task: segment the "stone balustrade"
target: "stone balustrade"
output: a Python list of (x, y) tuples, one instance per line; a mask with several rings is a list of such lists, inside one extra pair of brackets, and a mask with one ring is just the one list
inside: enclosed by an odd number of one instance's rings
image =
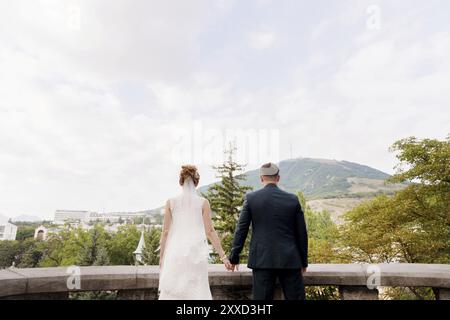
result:
[[(76, 268), (61, 267), (49, 268), (33, 268), (25, 269), (13, 268), (0, 270), (0, 299), (67, 299), (70, 292), (101, 291), (117, 291), (117, 299), (156, 299), (158, 286), (159, 270), (158, 266), (91, 266)], [(437, 299), (450, 300), (450, 265), (428, 264), (380, 264), (376, 265), (354, 264), (316, 264), (310, 266), (304, 277), (305, 286), (323, 286), (327, 285), (338, 286), (341, 299), (348, 300), (359, 300), (378, 299), (378, 289), (368, 289), (368, 284), (377, 285), (384, 287), (432, 287)], [(226, 271), (223, 265), (209, 265), (209, 280), (214, 299), (251, 299), (251, 287), (252, 281), (251, 270), (242, 265), (239, 271), (235, 272)], [(282, 298), (282, 292), (278, 289), (277, 298)]]

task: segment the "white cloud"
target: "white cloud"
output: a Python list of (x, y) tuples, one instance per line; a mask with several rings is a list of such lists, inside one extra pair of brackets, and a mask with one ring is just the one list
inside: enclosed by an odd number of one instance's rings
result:
[[(156, 207), (177, 191), (178, 164), (173, 162), (172, 154), (182, 134), (188, 132), (197, 119), (208, 130), (274, 128), (280, 131), (282, 159), (288, 157), (291, 143), (295, 155), (334, 158), (361, 162), (389, 172), (394, 159), (386, 149), (394, 140), (410, 135), (425, 137), (442, 137), (448, 133), (450, 92), (449, 35), (433, 14), (434, 29), (428, 29), (430, 13), (443, 11), (439, 6), (425, 12), (423, 18), (407, 8), (388, 7), (382, 2), (383, 22), (380, 32), (371, 34), (364, 26), (366, 3), (353, 6), (336, 4), (335, 18), (325, 15), (313, 16), (319, 7), (305, 8), (257, 1), (248, 7), (233, 1), (134, 1), (132, 5), (123, 0), (111, 2), (84, 0), (67, 2), (19, 0), (0, 2), (0, 183), (0, 211), (5, 215), (38, 214), (50, 217), (57, 208), (103, 210), (137, 210)], [(215, 178), (207, 163), (201, 163), (202, 181), (206, 183)], [(75, 27), (73, 14), (80, 8), (80, 29)], [(310, 33), (312, 22), (317, 22), (315, 32)], [(287, 9), (295, 15), (286, 17)]]
[(234, 7), (236, 1), (234, 0), (215, 0), (216, 4), (217, 7), (222, 10), (226, 12), (230, 10)]
[(259, 50), (263, 50), (271, 48), (275, 45), (276, 40), (276, 36), (274, 32), (272, 31), (253, 31), (248, 34), (248, 38), (249, 44), (253, 49)]

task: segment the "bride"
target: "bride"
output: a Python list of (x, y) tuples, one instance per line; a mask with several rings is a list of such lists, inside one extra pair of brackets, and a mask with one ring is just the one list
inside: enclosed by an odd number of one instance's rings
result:
[(209, 239), (227, 269), (232, 267), (222, 247), (218, 236), (212, 224), (210, 206), (208, 200), (197, 195), (196, 190), (200, 177), (196, 167), (191, 165), (183, 165), (180, 174), (179, 182), (182, 187), (182, 193), (178, 196), (170, 199), (166, 202), (162, 234), (161, 238), (160, 261), (159, 300), (212, 300), (208, 277), (208, 260), (209, 252), (206, 237)]

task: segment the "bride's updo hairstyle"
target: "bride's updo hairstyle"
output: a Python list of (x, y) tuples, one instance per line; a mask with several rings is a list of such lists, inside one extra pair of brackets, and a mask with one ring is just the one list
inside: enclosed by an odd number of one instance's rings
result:
[(191, 178), (194, 183), (195, 186), (197, 186), (199, 182), (200, 176), (198, 172), (197, 167), (193, 165), (183, 165), (181, 168), (180, 176), (179, 180), (179, 184), (182, 186), (186, 179)]

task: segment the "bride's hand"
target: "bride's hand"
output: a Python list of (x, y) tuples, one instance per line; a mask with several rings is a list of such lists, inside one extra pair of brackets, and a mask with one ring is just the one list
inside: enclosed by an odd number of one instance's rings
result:
[(229, 270), (231, 270), (232, 266), (232, 265), (227, 257), (226, 256), (221, 259), (221, 260), (224, 264), (226, 269)]
[(232, 265), (228, 259), (227, 258), (224, 262), (224, 264), (227, 270), (231, 270), (232, 269)]

